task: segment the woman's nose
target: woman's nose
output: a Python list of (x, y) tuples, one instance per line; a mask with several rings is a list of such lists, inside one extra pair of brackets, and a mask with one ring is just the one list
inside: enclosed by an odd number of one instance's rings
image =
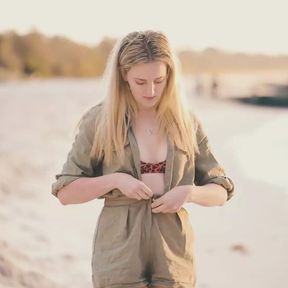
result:
[(148, 97), (152, 97), (155, 96), (155, 85), (153, 82), (152, 84), (149, 84), (147, 85), (147, 89), (145, 94), (147, 94), (144, 96)]

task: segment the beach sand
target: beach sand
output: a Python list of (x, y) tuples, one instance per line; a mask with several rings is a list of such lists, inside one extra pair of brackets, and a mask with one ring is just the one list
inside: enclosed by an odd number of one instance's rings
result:
[[(90, 263), (92, 239), (97, 219), (104, 201), (96, 200), (80, 205), (63, 206), (51, 193), (51, 186), (55, 176), (61, 169), (74, 138), (74, 129), (82, 114), (93, 105), (99, 93), (97, 80), (60, 79), (56, 80), (19, 81), (0, 83), (0, 272), (0, 288), (29, 287), (34, 288), (72, 288), (77, 287), (92, 288)], [(203, 207), (192, 204), (186, 204), (195, 233), (195, 246), (198, 288), (255, 288), (288, 287), (287, 273), (288, 269), (287, 255), (288, 241), (288, 186), (286, 165), (288, 158), (288, 109), (250, 106), (231, 101), (214, 101), (205, 97), (201, 99), (191, 96), (189, 103), (202, 121), (216, 155), (228, 174), (235, 182), (235, 196), (222, 207)]]

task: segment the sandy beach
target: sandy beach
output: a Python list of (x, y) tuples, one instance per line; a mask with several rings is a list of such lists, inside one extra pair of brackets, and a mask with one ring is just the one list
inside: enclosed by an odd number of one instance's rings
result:
[[(90, 263), (92, 239), (98, 216), (103, 203), (100, 199), (85, 204), (62, 206), (51, 193), (51, 187), (55, 174), (60, 171), (73, 141), (75, 128), (82, 114), (93, 105), (99, 94), (98, 80), (60, 79), (58, 80), (47, 80), (0, 82), (0, 262), (0, 288), (18, 288), (23, 287), (36, 288), (92, 288)], [(197, 263), (197, 288), (258, 288), (287, 287), (288, 255), (288, 186), (286, 165), (288, 158), (288, 109), (267, 107), (251, 106), (227, 100), (215, 100), (190, 96), (188, 101), (202, 121), (218, 160), (225, 168), (227, 174), (234, 180), (236, 189), (234, 197), (222, 207), (207, 208), (191, 204), (185, 204), (190, 216), (196, 237), (195, 247)]]

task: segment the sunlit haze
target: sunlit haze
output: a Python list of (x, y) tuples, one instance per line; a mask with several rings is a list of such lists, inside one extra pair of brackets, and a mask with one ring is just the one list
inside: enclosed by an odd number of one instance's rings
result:
[(173, 46), (178, 49), (201, 49), (209, 47), (224, 49), (229, 51), (270, 53), (275, 54), (281, 53), (288, 54), (288, 40), (286, 36), (286, 30), (288, 26), (287, 7), (286, 0), (244, 0), (240, 1), (226, 0), (209, 1), (205, 0), (198, 1), (188, 0), (169, 1), (165, 0), (148, 0), (144, 1), (126, 0), (118, 1), (114, 0), (83, 0), (79, 1), (57, 0), (44, 1), (36, 0), (28, 0), (22, 1), (12, 0), (6, 1), (0, 0), (1, 7), (0, 18), (0, 32), (14, 30), (20, 33), (25, 33), (35, 29), (49, 36), (56, 35), (61, 35), (86, 44), (96, 44), (104, 37), (119, 37), (131, 31), (138, 30), (152, 29), (164, 31), (169, 37)]

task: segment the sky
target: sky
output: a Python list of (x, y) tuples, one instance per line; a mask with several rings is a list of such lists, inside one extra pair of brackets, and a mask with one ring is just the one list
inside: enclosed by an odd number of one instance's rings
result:
[(26, 33), (34, 29), (49, 36), (58, 35), (65, 36), (73, 40), (84, 44), (95, 45), (105, 37), (121, 37), (132, 31), (150, 29), (163, 31), (169, 38), (172, 46), (176, 49), (193, 49), (198, 50), (212, 47), (233, 52), (240, 52), (274, 54), (288, 54), (288, 39), (287, 35), (288, 21), (287, 11), (288, 7), (288, 0), (282, 0), (189, 0), (100, 0), (0, 0), (0, 33), (9, 30), (14, 30), (21, 34)]

